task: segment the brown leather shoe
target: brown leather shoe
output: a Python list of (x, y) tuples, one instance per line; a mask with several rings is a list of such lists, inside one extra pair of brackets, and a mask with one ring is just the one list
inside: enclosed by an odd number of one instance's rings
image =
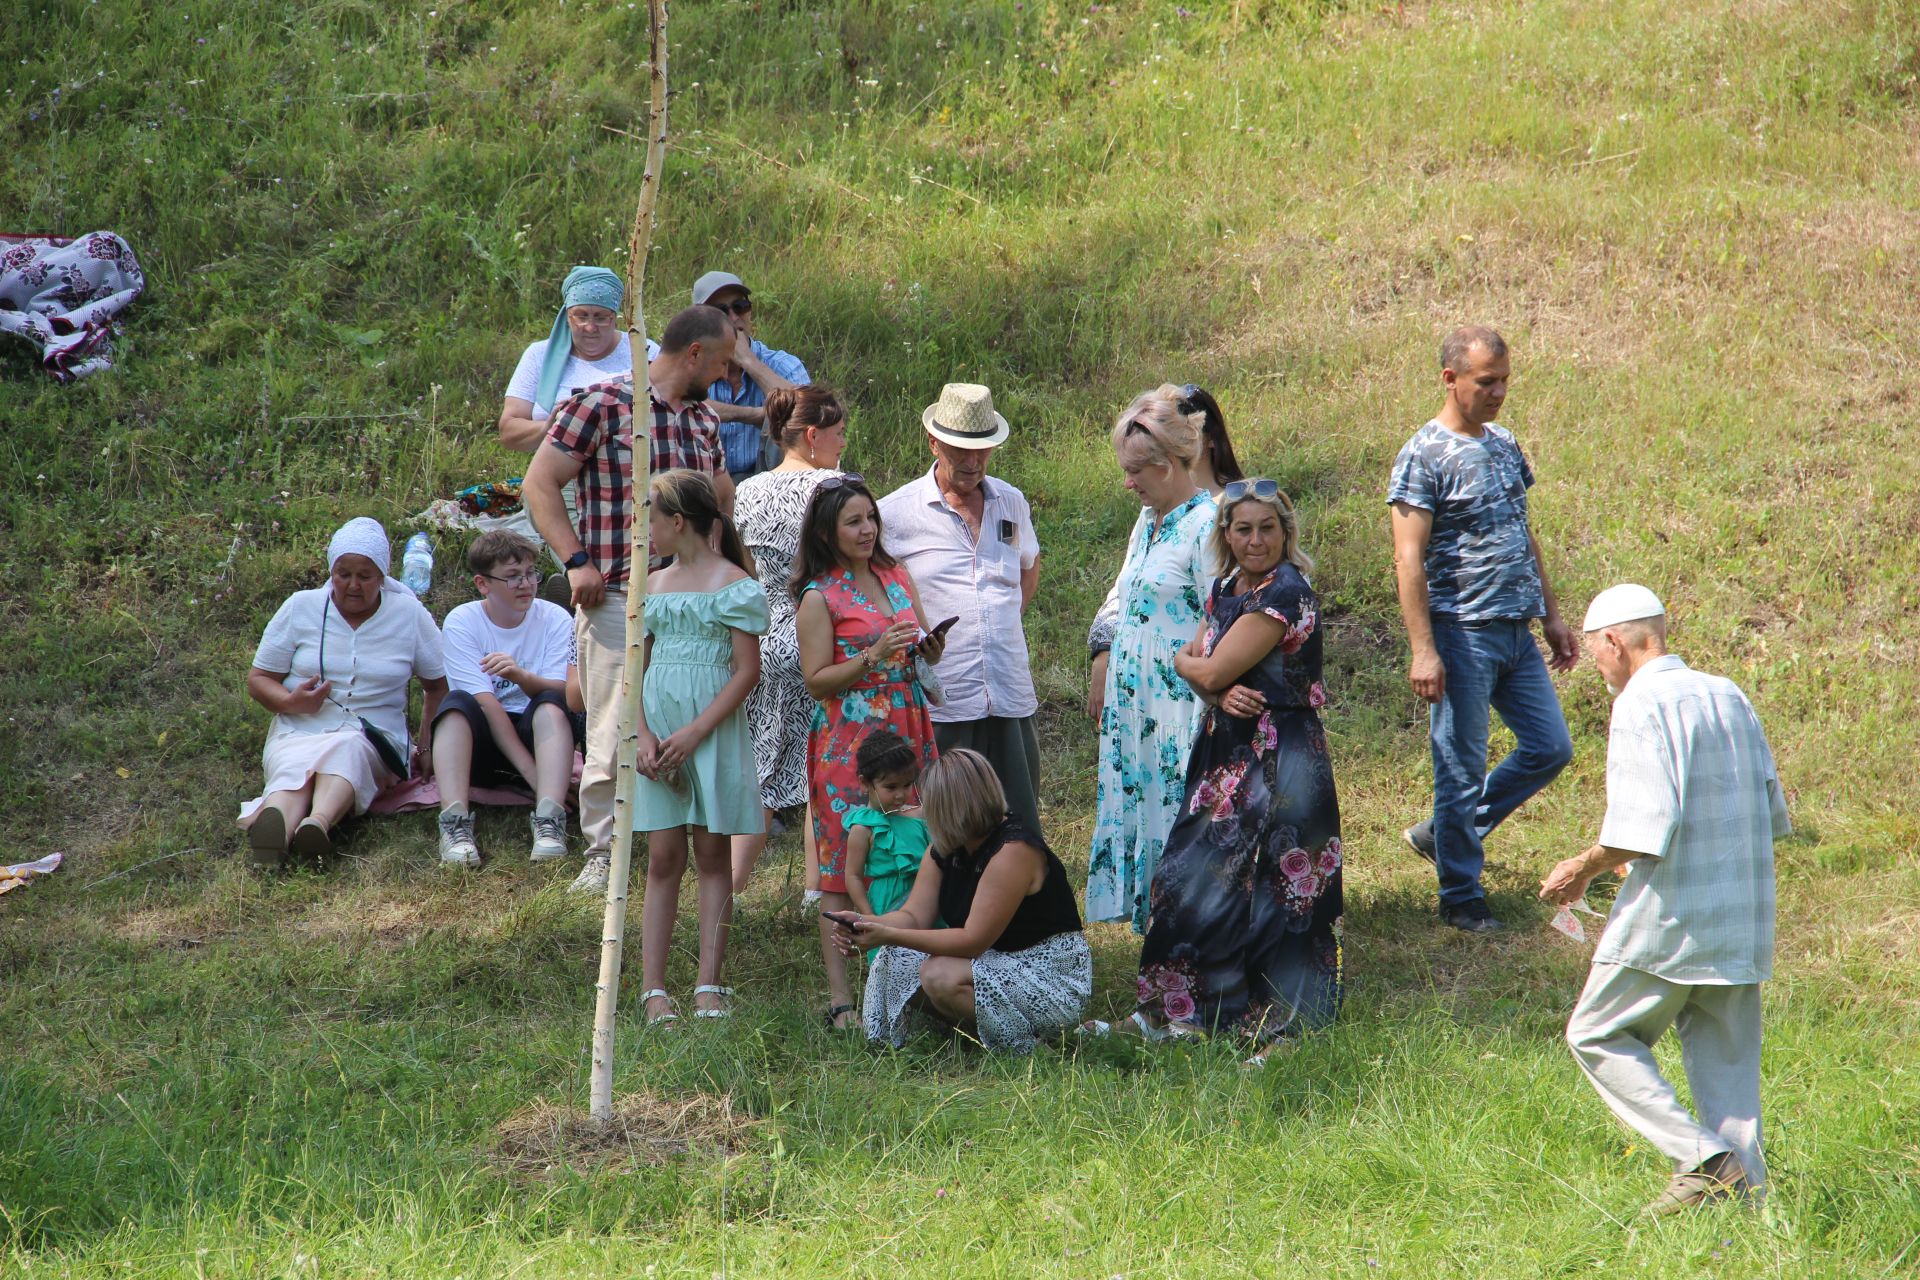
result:
[(1648, 1216), (1667, 1216), (1738, 1197), (1744, 1198), (1749, 1190), (1747, 1176), (1736, 1154), (1728, 1150), (1711, 1157), (1695, 1169), (1675, 1174), (1666, 1187), (1644, 1210)]

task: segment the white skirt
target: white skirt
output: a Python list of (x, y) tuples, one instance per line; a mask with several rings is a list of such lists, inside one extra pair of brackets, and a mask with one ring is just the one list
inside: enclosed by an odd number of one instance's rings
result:
[(317, 774), (327, 774), (345, 779), (354, 788), (353, 816), (364, 814), (380, 790), (394, 778), (381, 763), (373, 745), (356, 723), (322, 733), (286, 733), (270, 737), (262, 754), (266, 782), (263, 794), (243, 804), (238, 819), (241, 826), (250, 826), (272, 792), (302, 790)]
[[(1008, 953), (990, 949), (971, 962), (975, 992), (975, 1019), (981, 1043), (991, 1051), (1030, 1053), (1037, 1039), (1078, 1025), (1092, 990), (1092, 957), (1083, 932), (1060, 933), (1021, 951)], [(919, 971), (927, 953), (902, 947), (881, 947), (872, 961), (865, 995), (864, 1022), (868, 1038), (900, 1047), (911, 1029), (910, 1000), (920, 990)]]

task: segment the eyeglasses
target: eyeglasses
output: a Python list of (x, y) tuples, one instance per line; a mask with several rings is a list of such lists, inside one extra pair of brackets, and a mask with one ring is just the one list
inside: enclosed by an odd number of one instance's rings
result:
[(1226, 502), (1235, 502), (1250, 496), (1263, 499), (1279, 499), (1284, 502), (1277, 481), (1267, 478), (1253, 478), (1233, 481), (1223, 486), (1222, 495)]
[(538, 585), (540, 581), (540, 574), (538, 570), (531, 570), (505, 577), (489, 574), (480, 575), (490, 580), (512, 586), (519, 586)]
[(729, 312), (736, 316), (746, 315), (753, 310), (753, 304), (750, 298), (742, 297), (725, 303), (709, 302), (708, 305), (725, 313)]
[(828, 491), (844, 487), (857, 487), (862, 489), (866, 487), (863, 476), (858, 473), (843, 473), (828, 478), (820, 482), (817, 486), (818, 491)]

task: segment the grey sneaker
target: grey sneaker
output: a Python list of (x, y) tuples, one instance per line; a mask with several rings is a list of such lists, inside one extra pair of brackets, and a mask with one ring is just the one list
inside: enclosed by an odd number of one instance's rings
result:
[(1436, 847), (1432, 829), (1431, 818), (1423, 820), (1402, 832), (1403, 840), (1412, 850), (1430, 864), (1436, 863)]
[(438, 819), (440, 860), (443, 864), (471, 868), (478, 867), (482, 860), (474, 835), (474, 818), (470, 809), (448, 809), (442, 811)]
[(610, 871), (610, 856), (605, 853), (591, 853), (586, 859), (584, 867), (569, 888), (569, 892), (586, 895), (604, 895), (608, 886)]
[(530, 861), (536, 863), (557, 860), (565, 857), (568, 851), (566, 823), (567, 817), (565, 807), (551, 800), (542, 800), (536, 806), (531, 819), (532, 843), (529, 855)]

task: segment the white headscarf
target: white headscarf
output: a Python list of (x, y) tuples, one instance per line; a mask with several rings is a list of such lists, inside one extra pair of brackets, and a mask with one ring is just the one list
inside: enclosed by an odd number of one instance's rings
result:
[(357, 554), (365, 557), (377, 566), (384, 576), (382, 592), (400, 591), (412, 596), (406, 587), (390, 575), (391, 557), (390, 539), (381, 523), (373, 518), (363, 516), (351, 519), (337, 530), (329, 542), (327, 558), (329, 573), (342, 555)]

